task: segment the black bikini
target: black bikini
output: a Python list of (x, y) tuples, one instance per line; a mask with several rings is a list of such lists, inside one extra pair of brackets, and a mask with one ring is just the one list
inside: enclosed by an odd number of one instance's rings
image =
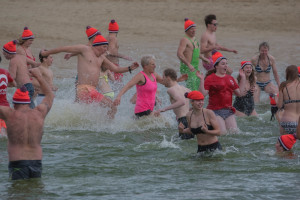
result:
[[(197, 134), (205, 134), (202, 130), (202, 126), (195, 128), (190, 128), (191, 132), (196, 135)], [(208, 125), (206, 122), (203, 110), (202, 111), (203, 117), (206, 125), (209, 131), (210, 130), (214, 130), (212, 125)], [(191, 122), (191, 118), (193, 113), (193, 111), (190, 118), (190, 122)]]

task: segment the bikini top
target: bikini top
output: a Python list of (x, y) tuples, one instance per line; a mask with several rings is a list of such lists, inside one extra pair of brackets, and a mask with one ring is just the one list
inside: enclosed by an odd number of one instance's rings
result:
[(31, 59), (31, 60), (35, 61), (35, 57), (33, 56), (34, 57), (30, 57), (27, 53), (25, 48), (23, 47), (22, 47), (24, 50), (27, 58)]
[(266, 70), (262, 70), (260, 66), (259, 67), (259, 62), (260, 56), (259, 56), (256, 67), (255, 68), (256, 72), (259, 73), (263, 72), (268, 73), (271, 71), (272, 67), (270, 63), (270, 60), (268, 56), (267, 56), (269, 63), (269, 64)]
[(295, 103), (300, 103), (300, 100), (291, 100), (290, 96), (289, 95), (287, 87), (286, 88), (286, 89), (288, 96), (289, 99), (285, 101), (284, 100), (284, 104)]
[[(202, 126), (195, 128), (190, 128), (192, 133), (196, 135), (197, 134), (206, 134), (202, 131), (201, 127), (202, 129)], [(209, 131), (210, 130), (214, 130), (212, 125), (208, 125), (206, 122), (203, 110), (202, 111), (203, 117), (206, 125)], [(191, 116), (192, 118), (193, 110), (190, 118), (190, 122), (191, 120)]]
[(105, 82), (108, 83), (108, 75), (102, 75), (104, 76), (100, 76), (99, 79), (105, 79)]

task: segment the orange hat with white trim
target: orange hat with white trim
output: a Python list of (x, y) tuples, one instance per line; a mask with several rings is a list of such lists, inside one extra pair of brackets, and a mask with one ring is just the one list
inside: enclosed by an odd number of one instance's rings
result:
[(278, 140), (281, 145), (285, 151), (291, 150), (293, 146), (296, 142), (297, 139), (294, 134), (286, 134), (288, 135), (283, 135), (278, 138)]
[(93, 43), (93, 46), (106, 45), (108, 45), (108, 41), (101, 35), (97, 35)]
[(101, 35), (101, 34), (97, 29), (90, 26), (87, 26), (86, 29), (86, 34), (88, 38), (89, 39), (90, 39), (95, 36), (97, 35)]
[(220, 52), (216, 51), (212, 56), (213, 61), (213, 65), (214, 67), (223, 59), (228, 59), (224, 57)]
[(22, 36), (22, 40), (34, 39), (34, 36), (31, 30), (28, 29), (28, 27), (24, 27), (24, 30)]
[(252, 67), (252, 63), (249, 61), (242, 61), (241, 64), (241, 69), (242, 69), (247, 65), (251, 65)]
[(13, 96), (13, 103), (16, 104), (30, 104), (31, 102), (30, 98), (29, 93), (24, 85), (21, 88), (16, 90)]
[(109, 24), (108, 31), (111, 33), (118, 33), (119, 29), (119, 27), (117, 23), (113, 18)]
[(192, 21), (187, 18), (185, 18), (185, 25), (184, 23), (185, 32), (189, 30), (190, 28), (195, 27), (196, 27), (196, 24)]
[(185, 93), (185, 97), (192, 100), (203, 100), (204, 98), (204, 96), (201, 92), (197, 91), (192, 91), (188, 93)]
[(15, 40), (13, 41), (11, 41), (7, 43), (3, 46), (3, 51), (9, 54), (16, 54), (16, 47), (17, 41)]

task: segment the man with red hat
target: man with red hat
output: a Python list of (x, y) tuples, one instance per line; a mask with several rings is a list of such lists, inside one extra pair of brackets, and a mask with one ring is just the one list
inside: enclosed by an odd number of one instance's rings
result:
[[(201, 35), (200, 43), (201, 45), (200, 50), (201, 54), (205, 54), (203, 56), (209, 60), (209, 62), (204, 62), (202, 63), (204, 68), (208, 71), (212, 70), (214, 69), (213, 65), (212, 54), (217, 50), (226, 51), (235, 53), (239, 53), (236, 50), (227, 48), (218, 44), (216, 38), (215, 31), (216, 33), (218, 23), (217, 22), (216, 16), (212, 14), (206, 16), (204, 20), (205, 22), (206, 27), (206, 31)], [(228, 74), (230, 74), (234, 71), (230, 68), (228, 68), (227, 71)]]
[(128, 67), (118, 67), (109, 61), (105, 56), (108, 47), (108, 43), (106, 39), (101, 35), (97, 35), (94, 41), (92, 46), (85, 45), (81, 45), (65, 46), (41, 52), (41, 56), (46, 56), (63, 52), (73, 53), (77, 55), (78, 59), (77, 70), (78, 74), (77, 97), (78, 101), (84, 103), (90, 103), (95, 102), (100, 104), (100, 106), (109, 107), (110, 109), (107, 114), (111, 118), (113, 118), (117, 110), (113, 103), (111, 99), (98, 92), (96, 88), (98, 84), (99, 80), (100, 72), (100, 67), (104, 64), (110, 70), (114, 72), (124, 73), (135, 69), (140, 65), (136, 62), (132, 63), (132, 65)]
[(29, 93), (31, 102), (30, 105), (31, 109), (35, 107), (33, 96), (34, 98), (34, 87), (32, 83), (32, 80), (29, 75), (29, 71), (27, 65), (26, 59), (27, 58), (22, 55), (16, 53), (16, 46), (17, 42), (16, 40), (6, 43), (3, 47), (3, 55), (4, 55), (6, 59), (10, 60), (8, 69), (11, 76), (15, 81), (17, 85), (18, 89), (19, 88), (24, 85), (27, 89)]
[(198, 90), (199, 85), (200, 81), (196, 75), (195, 74), (197, 70), (199, 70), (198, 66), (199, 64), (200, 53), (199, 44), (196, 38), (195, 39), (196, 29), (196, 25), (193, 21), (186, 18), (184, 26), (185, 32), (186, 35), (180, 41), (180, 43), (177, 52), (177, 57), (179, 58), (180, 62), (180, 70), (181, 74), (186, 74), (188, 75), (188, 79), (186, 81), (186, 86), (191, 90)]
[(33, 69), (30, 71), (32, 76), (36, 78), (45, 94), (45, 98), (43, 99), (42, 103), (33, 109), (29, 107), (31, 100), (28, 92), (25, 86), (19, 87), (13, 96), (14, 109), (6, 106), (0, 106), (0, 118), (4, 120), (7, 126), (7, 132), (8, 142), (7, 147), (9, 162), (9, 176), (11, 180), (36, 178), (41, 177), (42, 167), (42, 150), (41, 143), (43, 132), (43, 127), (45, 118), (52, 106), (54, 96), (47, 82), (42, 77), (38, 69)]
[[(109, 60), (116, 65), (119, 66), (119, 58), (122, 58), (130, 61), (132, 60), (130, 57), (123, 55), (118, 52), (119, 51), (119, 47), (118, 42), (117, 35), (119, 31), (119, 27), (117, 22), (113, 19), (112, 19), (109, 24), (108, 29), (109, 33), (107, 37), (108, 43), (108, 52), (107, 56), (108, 60)], [(121, 81), (123, 76), (123, 74), (121, 73), (114, 73), (114, 76), (115, 80)]]

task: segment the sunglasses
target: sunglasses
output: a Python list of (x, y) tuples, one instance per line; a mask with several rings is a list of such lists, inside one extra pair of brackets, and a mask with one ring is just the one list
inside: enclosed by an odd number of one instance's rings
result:
[(219, 24), (217, 23), (211, 23), (212, 25), (217, 26)]

